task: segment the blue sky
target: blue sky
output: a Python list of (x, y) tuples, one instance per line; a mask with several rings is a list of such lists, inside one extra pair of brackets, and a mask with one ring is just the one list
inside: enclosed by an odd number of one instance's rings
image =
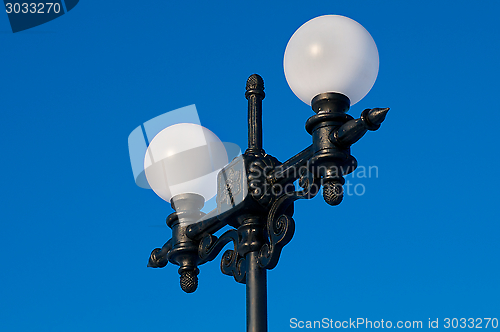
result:
[(339, 207), (330, 207), (319, 198), (298, 202), (295, 207), (296, 235), (284, 249), (278, 266), (268, 274), (269, 326), (272, 331), (290, 330), (289, 319), (307, 320), (362, 318), (397, 321), (438, 319), (442, 328), (444, 318), (500, 318), (500, 230), (498, 214), (500, 109), (498, 101), (500, 5), (497, 1), (319, 1), (187, 2), (122, 0), (118, 6), (115, 2), (81, 1), (71, 12), (36, 28), (13, 34), (6, 15), (0, 15), (1, 167), (2, 172), (0, 251), (0, 324), (5, 331), (193, 331), (245, 330), (245, 287), (219, 272), (219, 259), (201, 267), (199, 289), (193, 294), (184, 294), (178, 285), (177, 268), (169, 264), (163, 269), (145, 268), (151, 251), (171, 238), (164, 221), (172, 209), (152, 192), (135, 186), (128, 154), (127, 139), (132, 129), (159, 114), (195, 103), (202, 123), (224, 140), (246, 147), (246, 116), (245, 81), (250, 74), (259, 73), (265, 80), (267, 97), (264, 101), (264, 148), (283, 162), (312, 142), (303, 125), (313, 111), (293, 95), (286, 82), (281, 64), (288, 39), (299, 26), (318, 15), (340, 14), (358, 21), (372, 34), (380, 54), (380, 72), (372, 91), (349, 111), (356, 118), (364, 108), (392, 107), (380, 131), (369, 133), (351, 149), (360, 165), (378, 167), (378, 178), (348, 177), (353, 184), (361, 183), (367, 192), (346, 197)]

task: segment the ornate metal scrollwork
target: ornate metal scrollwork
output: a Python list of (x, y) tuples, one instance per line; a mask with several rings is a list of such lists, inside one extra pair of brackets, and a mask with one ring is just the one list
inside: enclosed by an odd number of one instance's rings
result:
[(164, 268), (168, 263), (168, 254), (170, 251), (172, 247), (172, 240), (170, 239), (164, 244), (162, 248), (156, 248), (151, 252), (150, 256), (147, 267), (159, 268)]
[(203, 262), (211, 261), (217, 257), (226, 244), (232, 241), (235, 249), (225, 251), (221, 260), (221, 270), (223, 274), (233, 276), (236, 281), (244, 284), (246, 281), (246, 269), (245, 258), (239, 255), (237, 250), (238, 244), (238, 235), (235, 229), (224, 232), (218, 239), (216, 236), (209, 234), (201, 239), (198, 250), (199, 256)]
[[(272, 195), (268, 195), (271, 188), (266, 188), (269, 184), (273, 185), (273, 183), (269, 183), (267, 180), (268, 175), (276, 166), (279, 162), (276, 158), (270, 155), (265, 154), (260, 156), (256, 159), (249, 162), (248, 171), (248, 180), (249, 192), (256, 201), (263, 206), (266, 207), (272, 202)], [(249, 158), (256, 158), (254, 157), (246, 157)]]
[(272, 269), (277, 265), (282, 248), (292, 239), (295, 229), (295, 223), (292, 217), (293, 211), (293, 202), (299, 199), (308, 199), (312, 198), (319, 192), (320, 184), (320, 180), (316, 178), (308, 171), (304, 169), (299, 180), (299, 185), (305, 190), (299, 191), (295, 191), (291, 193), (284, 193), (274, 202), (268, 214), (266, 228), (269, 239), (269, 243), (263, 245), (259, 253), (259, 265), (263, 268)]
[(246, 259), (238, 255), (237, 251), (233, 250), (228, 250), (224, 252), (224, 253), (221, 259), (221, 269), (222, 273), (226, 275), (233, 276), (236, 281), (245, 285), (246, 281)]

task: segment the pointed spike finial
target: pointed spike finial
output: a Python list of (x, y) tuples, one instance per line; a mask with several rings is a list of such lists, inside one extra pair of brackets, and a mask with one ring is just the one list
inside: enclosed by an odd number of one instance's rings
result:
[(368, 118), (372, 124), (379, 125), (384, 121), (389, 110), (389, 108), (373, 108), (368, 114)]
[(375, 108), (371, 109), (366, 109), (362, 112), (361, 117), (362, 120), (367, 129), (373, 131), (377, 130), (385, 119), (388, 111), (389, 111), (389, 108)]

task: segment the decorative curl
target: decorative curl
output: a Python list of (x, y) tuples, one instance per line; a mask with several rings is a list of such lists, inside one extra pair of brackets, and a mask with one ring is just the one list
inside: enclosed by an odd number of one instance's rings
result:
[(172, 243), (171, 245), (172, 240), (170, 238), (170, 240), (166, 242), (162, 248), (156, 248), (151, 252), (148, 263), (147, 267), (158, 268), (162, 268), (166, 266), (168, 262), (168, 255), (172, 247)]
[(216, 236), (209, 234), (201, 239), (198, 249), (199, 258), (204, 262), (211, 261), (216, 258), (226, 244), (232, 241), (234, 246), (234, 250), (227, 250), (223, 255), (221, 261), (221, 270), (223, 274), (230, 275), (234, 277), (237, 282), (244, 283), (246, 282), (246, 276), (245, 259), (239, 255), (237, 250), (238, 242), (238, 238), (237, 231), (233, 229), (226, 232), (218, 238)]
[(221, 269), (222, 273), (226, 275), (233, 276), (237, 282), (245, 284), (246, 282), (246, 260), (238, 254), (236, 250), (227, 250), (223, 255), (221, 261)]
[(291, 194), (286, 193), (280, 196), (273, 204), (268, 214), (266, 227), (270, 242), (263, 245), (259, 253), (259, 265), (263, 268), (272, 269), (277, 265), (282, 249), (293, 237), (295, 229), (295, 223), (292, 217), (293, 211), (293, 202), (299, 199), (309, 199), (314, 197), (319, 191), (320, 186), (319, 179), (314, 178), (312, 174), (306, 170), (302, 172), (301, 176), (299, 180), (299, 184), (304, 190), (300, 191), (296, 191)]
[(295, 223), (292, 217), (286, 214), (282, 214), (277, 218), (268, 219), (268, 223), (267, 227), (269, 239), (269, 243), (264, 244), (261, 248), (259, 255), (259, 263), (262, 268), (272, 269), (277, 265), (282, 248), (293, 238), (295, 227)]

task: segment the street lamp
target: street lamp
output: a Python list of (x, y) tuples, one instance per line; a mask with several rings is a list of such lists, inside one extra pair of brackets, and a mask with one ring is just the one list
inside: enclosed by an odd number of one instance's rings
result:
[[(156, 170), (146, 171), (148, 182), (159, 196), (170, 201), (175, 212), (168, 216), (167, 225), (172, 228), (172, 238), (161, 248), (154, 249), (150, 256), (148, 267), (163, 267), (169, 262), (178, 265), (182, 290), (189, 293), (196, 290), (198, 283), (198, 266), (214, 259), (229, 242), (233, 248), (225, 251), (221, 260), (221, 269), (224, 274), (233, 276), (237, 282), (246, 284), (247, 332), (267, 331), (267, 270), (275, 268), (282, 249), (292, 239), (294, 231), (293, 209), (295, 200), (313, 198), (323, 186), (323, 198), (329, 205), (337, 205), (342, 201), (344, 176), (354, 171), (357, 166), (356, 159), (350, 154), (350, 147), (368, 131), (377, 130), (385, 118), (388, 108), (365, 109), (358, 120), (345, 113), (351, 106), (363, 98), (374, 84), (378, 71), (378, 51), (370, 34), (356, 22), (343, 16), (325, 15), (308, 21), (295, 32), (287, 46), (284, 59), (285, 76), (292, 91), (316, 113), (306, 121), (306, 130), (312, 135), (312, 144), (283, 163), (265, 152), (262, 146), (262, 101), (265, 96), (263, 79), (254, 73), (247, 80), (245, 97), (248, 101), (248, 150), (219, 171), (225, 161), (223, 147), (213, 133), (192, 127), (202, 144), (195, 143), (205, 154), (190, 154), (200, 164), (186, 172), (186, 149), (175, 146), (180, 141), (177, 136), (189, 131), (170, 127), (153, 139), (145, 159), (145, 167), (150, 166), (148, 158), (158, 156), (166, 161)], [(217, 190), (217, 208), (207, 214), (200, 211), (209, 195), (201, 192), (211, 188), (203, 188), (203, 176), (208, 176)], [(218, 237), (213, 234), (228, 225), (230, 229)], [(212, 165), (200, 167), (210, 154)], [(182, 187), (180, 178), (189, 180), (190, 186)], [(296, 191), (294, 183), (297, 179), (302, 190)]]

